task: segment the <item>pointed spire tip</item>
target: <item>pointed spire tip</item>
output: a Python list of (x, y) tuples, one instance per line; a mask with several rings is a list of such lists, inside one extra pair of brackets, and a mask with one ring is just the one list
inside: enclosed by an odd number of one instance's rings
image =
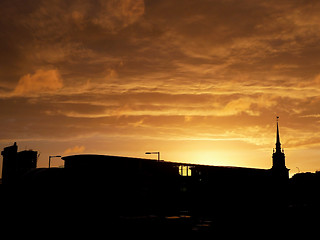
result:
[(278, 121), (279, 117), (277, 115), (277, 126), (276, 141), (276, 149), (277, 153), (279, 150), (281, 153), (281, 148), (280, 137), (279, 130)]

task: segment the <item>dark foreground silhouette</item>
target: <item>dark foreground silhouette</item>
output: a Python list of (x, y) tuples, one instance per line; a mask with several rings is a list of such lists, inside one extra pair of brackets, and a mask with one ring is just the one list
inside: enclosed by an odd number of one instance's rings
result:
[(193, 237), (222, 236), (228, 236), (254, 234), (258, 233), (263, 234), (290, 235), (296, 231), (304, 233), (317, 232), (319, 224), (319, 197), (317, 193), (320, 185), (310, 193), (314, 196), (300, 195), (297, 191), (303, 183), (290, 182), (285, 194), (281, 191), (268, 190), (264, 193), (262, 189), (256, 191), (230, 188), (220, 189), (219, 185), (229, 187), (218, 181), (209, 193), (201, 193), (202, 189), (198, 189), (176, 193), (165, 192), (150, 194), (136, 190), (125, 191), (135, 183), (132, 182), (123, 189), (121, 185), (111, 186), (102, 184), (94, 185), (61, 186), (56, 184), (20, 185), (10, 189), (4, 184), (1, 188), (1, 201), (2, 209), (1, 214), (3, 231), (14, 226), (19, 229), (18, 233), (31, 234), (44, 231), (52, 235), (89, 236), (96, 236), (117, 234), (117, 236), (162, 236), (173, 235)]
[(271, 169), (260, 169), (233, 167), (223, 167), (172, 162), (102, 155), (80, 155), (68, 156), (61, 158), (65, 161), (64, 168), (36, 168), (37, 160), (37, 151), (25, 151), (19, 152), (16, 144), (3, 149), (3, 184), (0, 184), (3, 230), (12, 229), (12, 225), (17, 231), (8, 234), (21, 233), (25, 235), (41, 232), (59, 237), (64, 236), (68, 237), (123, 236), (152, 238), (161, 236), (166, 237), (174, 235), (179, 237), (210, 238), (219, 236), (228, 237), (252, 234), (256, 237), (275, 236), (295, 236), (300, 233), (313, 233), (318, 230), (320, 207), (320, 173), (309, 173), (297, 174), (290, 180), (285, 163), (285, 155), (280, 143), (279, 129), (277, 123), (276, 148), (273, 153), (273, 164)]
[(0, 191), (3, 210), (1, 216), (9, 226), (13, 224), (27, 233), (36, 229), (48, 231), (54, 234), (88, 235), (109, 234), (140, 236), (178, 235), (198, 238), (207, 236), (252, 234), (257, 232), (267, 234), (276, 233), (289, 234), (295, 231), (312, 232), (318, 229), (319, 199), (320, 174), (316, 173), (295, 175), (292, 179), (275, 178), (271, 170), (194, 165), (142, 159), (95, 155), (65, 156), (65, 168), (30, 169), (24, 173), (14, 182), (0, 185)]

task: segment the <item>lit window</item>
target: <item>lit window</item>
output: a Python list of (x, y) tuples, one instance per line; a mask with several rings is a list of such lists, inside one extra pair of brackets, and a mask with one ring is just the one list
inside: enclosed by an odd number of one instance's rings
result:
[(179, 166), (179, 174), (182, 176), (191, 176), (191, 168), (190, 166), (186, 166), (183, 165)]

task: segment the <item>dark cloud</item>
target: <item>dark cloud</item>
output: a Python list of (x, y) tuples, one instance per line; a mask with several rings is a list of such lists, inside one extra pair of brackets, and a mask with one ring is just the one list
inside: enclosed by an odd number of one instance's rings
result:
[[(4, 0), (0, 2), (0, 72), (1, 142), (18, 139), (25, 141), (50, 140), (63, 141), (67, 139), (99, 139), (100, 144), (113, 140), (119, 144), (129, 138), (168, 139), (183, 139), (187, 138), (228, 140), (235, 139), (264, 147), (273, 141), (273, 117), (278, 114), (287, 125), (284, 129), (289, 147), (318, 146), (319, 140), (315, 133), (318, 129), (319, 113), (319, 75), (320, 5), (318, 1), (309, 1), (201, 0), (154, 1), (150, 0), (92, 1), (79, 0), (65, 1), (36, 0), (32, 1)], [(88, 149), (83, 141), (68, 145), (63, 151)]]

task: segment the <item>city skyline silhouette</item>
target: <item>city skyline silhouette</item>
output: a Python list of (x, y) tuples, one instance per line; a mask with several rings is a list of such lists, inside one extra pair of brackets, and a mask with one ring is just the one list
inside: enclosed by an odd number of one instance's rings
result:
[[(247, 233), (266, 231), (270, 233), (284, 234), (298, 227), (306, 231), (314, 231), (317, 224), (313, 217), (320, 209), (319, 199), (320, 173), (297, 173), (289, 180), (289, 169), (286, 168), (284, 151), (281, 147), (280, 130), (277, 116), (275, 147), (272, 158), (272, 168), (263, 169), (223, 166), (215, 166), (164, 161), (158, 154), (158, 159), (147, 159), (91, 154), (70, 155), (61, 157), (65, 163), (63, 168), (37, 168), (37, 151), (29, 150), (19, 151), (16, 143), (3, 149), (3, 168), (0, 192), (5, 203), (11, 209), (4, 212), (6, 217), (16, 211), (20, 214), (40, 213), (48, 202), (53, 204), (42, 217), (50, 222), (49, 218), (67, 215), (69, 220), (88, 229), (96, 226), (98, 222), (88, 222), (88, 219), (99, 213), (105, 214), (105, 228), (109, 231), (129, 231), (131, 236), (146, 234), (153, 234), (153, 231), (161, 231), (165, 234), (178, 234), (181, 230), (185, 234), (194, 237), (219, 235), (231, 228)], [(17, 207), (20, 195), (29, 197), (20, 199), (25, 203)]]
[[(61, 216), (61, 224), (73, 232), (81, 232), (68, 224), (73, 221), (89, 232), (105, 227), (139, 233), (155, 233), (183, 232), (187, 234), (225, 233), (256, 229), (262, 232), (291, 231), (295, 229), (311, 230), (318, 222), (310, 220), (320, 212), (318, 192), (320, 164), (319, 112), (320, 100), (320, 64), (319, 1), (265, 0), (258, 1), (246, 0), (116, 0), (24, 0), (0, 0), (0, 147), (3, 159), (0, 164), (1, 180), (0, 191), (7, 214), (4, 218), (8, 224), (18, 221), (21, 228), (30, 229), (36, 226), (26, 220), (27, 216), (37, 215), (42, 229), (57, 224), (50, 218)], [(105, 216), (105, 221), (91, 220), (99, 215)]]

